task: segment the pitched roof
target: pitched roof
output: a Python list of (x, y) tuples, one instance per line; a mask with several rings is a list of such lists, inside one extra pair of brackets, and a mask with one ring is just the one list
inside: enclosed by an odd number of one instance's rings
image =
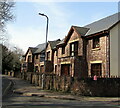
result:
[(58, 40), (50, 41), (47, 42), (50, 43), (51, 49), (57, 48), (56, 47), (56, 46), (61, 40), (59, 38)]
[(86, 36), (99, 32), (106, 30), (107, 30), (114, 25), (119, 21), (120, 21), (120, 16), (119, 18), (120, 12), (118, 13), (117, 13), (102, 19), (92, 23), (85, 26), (83, 27), (87, 28), (91, 28), (90, 29), (85, 35)]
[(34, 54), (42, 52), (44, 49), (45, 51), (45, 43), (41, 44), (40, 44), (35, 47), (38, 48), (34, 53)]
[(74, 29), (79, 35), (83, 36), (88, 32), (89, 28), (81, 27), (75, 26), (71, 26), (70, 30), (69, 31), (67, 36), (65, 36), (65, 38), (60, 41), (57, 45), (58, 46), (65, 45), (65, 44), (68, 40), (68, 39), (71, 35), (71, 34), (73, 31)]
[(64, 39), (64, 43), (67, 43), (70, 37), (74, 30), (75, 31), (76, 31), (79, 36), (83, 36), (88, 32), (89, 28), (81, 27), (75, 26), (71, 26), (71, 27), (67, 35)]
[(75, 28), (76, 32), (82, 36), (83, 36), (88, 32), (89, 28), (84, 27), (72, 26), (74, 30)]
[(35, 47), (29, 47), (27, 51), (24, 56), (26, 56), (26, 55), (30, 49), (32, 53), (32, 54), (43, 53), (44, 53), (45, 45), (45, 43), (41, 44), (40, 44)]
[(33, 47), (29, 47), (28, 50), (29, 48), (32, 52), (33, 53), (39, 48)]
[(57, 46), (61, 45), (65, 43), (64, 40), (66, 38), (63, 38), (57, 45)]
[(29, 50), (31, 50), (32, 54), (33, 53), (39, 48), (31, 47), (29, 47), (27, 51), (24, 56), (26, 56)]

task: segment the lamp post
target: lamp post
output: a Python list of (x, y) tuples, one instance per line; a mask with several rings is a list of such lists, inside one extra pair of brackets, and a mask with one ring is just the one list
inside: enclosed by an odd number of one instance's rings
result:
[[(47, 56), (46, 52), (47, 44), (48, 30), (48, 27), (49, 19), (47, 15), (40, 13), (38, 14), (47, 18), (47, 20), (46, 31), (46, 35), (45, 48), (45, 57), (44, 70), (44, 74), (46, 70), (46, 64)], [(43, 73), (42, 75), (42, 89), (44, 89), (44, 81), (45, 77)]]
[[(48, 33), (48, 27), (49, 19), (47, 15), (40, 13), (39, 14), (39, 15), (44, 16), (47, 18), (47, 22), (46, 31), (46, 40), (45, 44), (47, 45), (47, 41)], [(46, 47), (45, 45), (45, 49), (46, 51)]]

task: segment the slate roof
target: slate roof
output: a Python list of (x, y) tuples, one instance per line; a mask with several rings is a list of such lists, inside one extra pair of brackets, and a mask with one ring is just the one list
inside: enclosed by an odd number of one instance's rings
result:
[(102, 19), (92, 23), (85, 26), (83, 27), (87, 28), (91, 28), (90, 29), (85, 35), (86, 36), (99, 32), (106, 30), (107, 30), (114, 25), (119, 21), (120, 21), (120, 12), (118, 13), (117, 13)]
[(70, 34), (72, 31), (73, 30), (74, 30), (79, 34), (82, 36), (83, 36), (88, 32), (89, 28), (81, 27), (75, 26), (71, 26), (71, 28), (67, 36), (65, 36), (65, 38), (60, 41), (57, 45), (60, 46), (60, 45), (64, 45), (70, 36)]
[(41, 44), (40, 44), (35, 47), (29, 47), (27, 51), (24, 56), (26, 56), (26, 55), (30, 49), (32, 53), (32, 54), (43, 53), (44, 53), (45, 45), (45, 43)]
[(82, 36), (88, 36), (93, 34), (96, 33), (106, 30), (110, 29), (110, 28), (120, 21), (120, 12), (118, 13), (117, 13), (102, 19), (87, 25), (83, 27), (73, 26), (71, 26), (71, 28), (67, 36), (63, 39), (57, 44), (59, 46), (65, 44), (66, 41), (69, 37), (69, 33), (72, 32), (70, 31), (74, 29), (76, 32)]
[(38, 53), (43, 52), (44, 49), (45, 51), (45, 43), (41, 44), (40, 44), (36, 46), (37, 50), (33, 53), (35, 54)]
[(58, 46), (65, 43), (64, 40), (66, 38), (64, 38), (57, 44)]
[(72, 26), (76, 31), (76, 32), (82, 36), (83, 36), (88, 32), (89, 28), (81, 27), (76, 26)]
[(59, 38), (58, 40), (50, 41), (47, 42), (50, 43), (51, 49), (57, 48), (56, 47), (56, 46), (61, 40)]
[(29, 47), (26, 53), (24, 53), (26, 54), (22, 56), (26, 56), (26, 55), (30, 49), (33, 54), (34, 54), (34, 52), (39, 48), (33, 47)]
[(39, 48), (33, 47), (29, 47), (28, 50), (29, 48), (32, 52), (33, 53)]

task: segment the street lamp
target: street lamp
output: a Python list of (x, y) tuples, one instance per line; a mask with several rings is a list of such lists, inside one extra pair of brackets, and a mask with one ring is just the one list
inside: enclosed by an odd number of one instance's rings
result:
[(40, 13), (39, 14), (39, 15), (44, 16), (47, 18), (47, 22), (46, 31), (46, 40), (45, 45), (46, 43), (45, 50), (46, 50), (47, 43), (48, 31), (48, 27), (49, 19), (47, 15)]
[(39, 14), (39, 15), (44, 16), (47, 18), (47, 22), (46, 31), (46, 36), (45, 49), (45, 58), (44, 69), (44, 73), (42, 75), (42, 87), (44, 90), (44, 78), (45, 78), (44, 74), (46, 70), (46, 62), (47, 56), (46, 52), (47, 44), (48, 30), (48, 27), (49, 19), (47, 15), (40, 13)]
[[(48, 31), (48, 27), (49, 19), (47, 15), (40, 13), (39, 14), (39, 15), (44, 16), (47, 18), (47, 22), (46, 31), (46, 36), (45, 49), (45, 60), (47, 56), (46, 53), (47, 43)], [(45, 65), (46, 67), (46, 62)]]

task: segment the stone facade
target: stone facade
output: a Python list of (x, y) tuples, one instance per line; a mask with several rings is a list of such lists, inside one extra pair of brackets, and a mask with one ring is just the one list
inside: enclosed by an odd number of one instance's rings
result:
[[(46, 61), (45, 63), (41, 62), (40, 64), (39, 59), (35, 59), (37, 55), (33, 55), (34, 58), (34, 66), (39, 66), (39, 71), (43, 71), (48, 72), (61, 76), (66, 76), (77, 77), (75, 76), (82, 78), (94, 76), (101, 77), (111, 77), (111, 76), (115, 77), (119, 77), (118, 70), (118, 47), (117, 45), (117, 50), (115, 49), (115, 45), (119, 44), (115, 41), (118, 39), (118, 28), (120, 24), (117, 19), (115, 21), (115, 17), (117, 14), (110, 16), (83, 27), (73, 26), (72, 25), (67, 35), (62, 41), (58, 40), (52, 41), (48, 41), (46, 52)], [(29, 56), (30, 57), (32, 53), (31, 54), (30, 50), (26, 56), (27, 61)], [(46, 69), (45, 70), (43, 68), (45, 65)], [(32, 57), (30, 61), (30, 63), (33, 59)], [(105, 21), (109, 21), (106, 23), (105, 25)], [(116, 56), (114, 56), (114, 51), (115, 53)], [(37, 57), (40, 58), (40, 55)]]
[(107, 48), (107, 44), (108, 36), (100, 36), (99, 40), (100, 38), (100, 47), (98, 48), (93, 48), (93, 38), (88, 38), (87, 43), (87, 53), (86, 58), (87, 56), (86, 60), (87, 58), (88, 68), (88, 75), (92, 76), (91, 75), (91, 64), (95, 64), (100, 63), (102, 66), (102, 77), (107, 75), (108, 76), (107, 74), (109, 73), (106, 73), (110, 71), (107, 69), (107, 58), (108, 52), (106, 52), (110, 49)]
[[(87, 70), (85, 63), (86, 65), (85, 56), (87, 56), (83, 53), (85, 53), (84, 49), (85, 50), (83, 42), (85, 42), (82, 40), (84, 40), (81, 36), (81, 35), (77, 33), (74, 27), (71, 27), (71, 28), (68, 34), (64, 40), (66, 39), (67, 41), (66, 40), (65, 45), (59, 47), (58, 45), (58, 69), (59, 75), (63, 75), (61, 74), (62, 72), (62, 66), (64, 69), (65, 67), (67, 72), (68, 70), (69, 71), (67, 75), (70, 76), (75, 77), (73, 76), (86, 77), (89, 75), (87, 75), (87, 71), (86, 68)], [(74, 43), (77, 42), (78, 44), (78, 54), (75, 56), (71, 56), (71, 54), (70, 47), (72, 43)], [(63, 46), (65, 48), (65, 52), (66, 53), (62, 54), (62, 50)], [(67, 66), (69, 69), (67, 70)]]
[(49, 40), (47, 45), (46, 52), (46, 72), (53, 73), (53, 74), (57, 74), (57, 51), (56, 46), (58, 42), (59, 44), (60, 40), (59, 38), (58, 40), (50, 41)]
[(44, 70), (44, 55), (45, 57), (44, 51), (38, 52), (36, 53), (35, 51), (39, 49), (37, 48), (29, 47), (26, 53), (23, 57), (23, 60), (21, 70), (22, 72), (26, 71), (24, 72), (43, 72)]
[(97, 81), (94, 81), (93, 78), (81, 78), (77, 77), (63, 76), (59, 76), (51, 74), (45, 74), (43, 79), (43, 77), (42, 74), (38, 73), (35, 73), (30, 72), (26, 73), (22, 73), (18, 76), (17, 77), (27, 80), (31, 83), (37, 86), (41, 87), (41, 89), (51, 90), (58, 91), (68, 92), (73, 94), (87, 96), (107, 96), (111, 97), (114, 96), (119, 97), (120, 95), (119, 91), (120, 89), (120, 78), (98, 78)]
[(30, 48), (29, 47), (26, 53), (23, 58), (22, 66), (21, 69), (22, 67), (21, 71), (25, 72), (29, 72), (27, 71), (32, 72), (34, 71), (34, 56)]

